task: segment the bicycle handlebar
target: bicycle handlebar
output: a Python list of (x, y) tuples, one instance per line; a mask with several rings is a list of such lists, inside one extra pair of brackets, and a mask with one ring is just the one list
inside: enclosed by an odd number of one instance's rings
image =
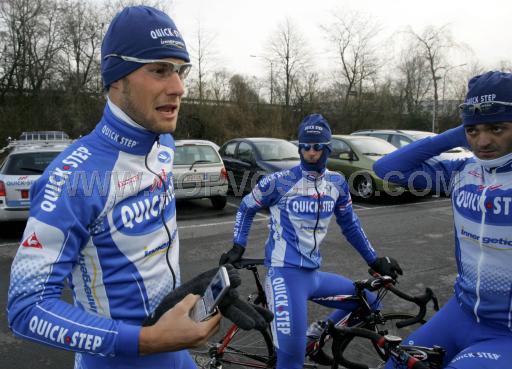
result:
[[(407, 368), (410, 369), (429, 369), (429, 366), (412, 356), (399, 345), (401, 339), (393, 336), (383, 336), (373, 331), (367, 329), (347, 327), (346, 326), (336, 327), (331, 320), (329, 323), (329, 330), (333, 336), (337, 335), (342, 336), (350, 336), (366, 338), (374, 342), (376, 345), (384, 350), (388, 356), (392, 357)], [(333, 351), (334, 359), (340, 364), (350, 368), (368, 369), (368, 366), (360, 364), (356, 364), (346, 360), (341, 353), (340, 350), (333, 347)]]
[(242, 258), (237, 261), (238, 262), (233, 263), (233, 266), (237, 269), (247, 269), (260, 265), (264, 265), (264, 259), (246, 258)]

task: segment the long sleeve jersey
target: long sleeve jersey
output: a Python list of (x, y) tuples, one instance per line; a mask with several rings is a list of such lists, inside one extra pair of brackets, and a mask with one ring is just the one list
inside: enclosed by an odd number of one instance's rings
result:
[(433, 157), (454, 147), (467, 145), (463, 127), (458, 127), (435, 137), (423, 139), (385, 156), (374, 164), (374, 170), (381, 177), (402, 185), (417, 188), (431, 188), (436, 191), (451, 193), (455, 232), (455, 255), (457, 263), (458, 275), (455, 282), (455, 295), (459, 303), (474, 315), (476, 320), (506, 327), (512, 331), (512, 154), (502, 158), (498, 166), (490, 167), (482, 165), (474, 158), (455, 160), (437, 160)]
[[(8, 318), (10, 327), (16, 335), (52, 346), (78, 352), (76, 367), (87, 368), (106, 367), (100, 362), (103, 357), (109, 368), (126, 367), (126, 359), (134, 368), (143, 357), (138, 357), (138, 342), (141, 322), (173, 288), (172, 274), (165, 261), (167, 248), (170, 242), (169, 259), (179, 284), (178, 254), (179, 250), (171, 172), (175, 148), (173, 138), (168, 134), (159, 136), (146, 130), (128, 124), (112, 113), (107, 104), (102, 119), (90, 134), (74, 142), (54, 160), (31, 188), (31, 211), (21, 243), (12, 265), (10, 286), (8, 294)], [(60, 299), (65, 282), (72, 288), (74, 299), (74, 306)], [(170, 234), (170, 238), (163, 226), (164, 219)]]
[(368, 263), (375, 261), (376, 255), (360, 224), (359, 220), (352, 207), (352, 202), (347, 183), (341, 174), (326, 170), (321, 176), (314, 176), (302, 169), (300, 165), (291, 169), (271, 174), (262, 178), (249, 195), (245, 196), (236, 215), (234, 230), (234, 243), (245, 247), (249, 231), (255, 214), (262, 209), (268, 208), (270, 212), (269, 226), (270, 230), (265, 249), (265, 262), (266, 266), (287, 267), (297, 267), (311, 269), (320, 268), (321, 262), (320, 245), (327, 232), (328, 225), (333, 213), (345, 237)]

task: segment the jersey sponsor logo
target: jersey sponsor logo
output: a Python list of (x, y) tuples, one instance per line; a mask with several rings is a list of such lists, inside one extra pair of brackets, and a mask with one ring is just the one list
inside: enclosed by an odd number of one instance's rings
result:
[(160, 151), (158, 155), (157, 157), (158, 157), (159, 162), (166, 164), (171, 162), (172, 156), (169, 152), (165, 151)]
[(83, 287), (89, 306), (91, 310), (97, 313), (98, 311), (96, 302), (94, 298), (93, 293), (91, 286), (92, 280), (87, 268), (85, 261), (84, 255), (80, 254), (78, 260), (78, 264), (82, 275)]
[(335, 202), (332, 198), (328, 196), (324, 196), (319, 199), (311, 196), (301, 196), (290, 199), (288, 203), (288, 210), (293, 214), (298, 217), (308, 219), (315, 219), (319, 213), (320, 218), (325, 218), (331, 216), (333, 212), (334, 208)]
[(24, 240), (21, 245), (24, 247), (29, 248), (34, 248), (41, 249), (44, 247), (43, 246), (39, 240), (35, 232), (34, 232)]
[(44, 199), (40, 205), (41, 209), (47, 212), (53, 212), (56, 207), (56, 203), (65, 184), (66, 184), (71, 173), (71, 168), (77, 169), (80, 164), (87, 160), (92, 154), (86, 147), (80, 146), (69, 155), (62, 160), (63, 168), (56, 167), (50, 174), (47, 182), (44, 188)]
[(168, 177), (169, 177), (167, 173), (165, 171), (162, 167), (161, 172), (158, 176), (155, 176), (155, 178), (149, 190), (149, 192), (153, 192), (157, 189), (160, 189), (165, 186), (163, 186), (163, 180), (165, 180), (167, 184), (168, 184), (173, 181), (169, 181)]
[(276, 329), (281, 333), (287, 335), (291, 335), (291, 320), (288, 303), (289, 301), (287, 293), (286, 286), (282, 277), (278, 277), (272, 280), (272, 285), (274, 301), (275, 309), (275, 319)]
[(66, 328), (45, 320), (34, 315), (29, 322), (29, 330), (35, 335), (41, 336), (48, 340), (74, 348), (91, 351), (95, 351), (102, 345), (103, 339), (102, 337), (78, 331), (75, 331), (71, 333), (69, 328)]
[(132, 148), (138, 145), (138, 141), (128, 138), (122, 136), (117, 132), (110, 127), (106, 125), (102, 125), (104, 126), (101, 129), (101, 133), (107, 137), (109, 139), (115, 142), (128, 148)]
[(130, 184), (138, 183), (142, 176), (142, 174), (140, 173), (136, 175), (125, 179), (118, 181), (118, 188), (122, 188)]
[(501, 355), (497, 353), (487, 352), (466, 352), (456, 356), (451, 362), (455, 362), (464, 359), (486, 359), (496, 361), (500, 359)]
[(458, 212), (464, 217), (479, 223), (482, 218), (482, 205), (485, 209), (485, 223), (500, 225), (505, 224), (510, 224), (509, 216), (511, 215), (512, 205), (512, 197), (508, 196), (511, 192), (502, 190), (495, 186), (487, 190), (485, 198), (482, 200), (481, 195), (482, 191), (478, 191), (479, 186), (471, 185), (462, 190), (455, 193), (453, 202)]
[[(487, 246), (498, 249), (509, 249), (509, 247), (512, 247), (512, 239), (504, 238), (500, 238), (492, 236), (487, 236), (483, 235), (481, 244), (484, 246)], [(480, 243), (480, 235), (474, 234), (462, 228), (460, 233), (460, 237), (468, 239), (473, 240)]]
[(177, 232), (177, 228), (172, 232), (170, 244), (169, 241), (168, 241), (158, 246), (151, 249), (147, 247), (148, 246), (144, 247), (144, 257), (152, 256), (157, 254), (160, 252), (162, 252), (167, 249), (168, 245), (173, 243), (176, 237)]
[(152, 196), (147, 196), (147, 191), (140, 191), (135, 202), (131, 197), (116, 205), (113, 213), (114, 221), (118, 230), (125, 234), (134, 235), (148, 234), (162, 227), (160, 216), (162, 211), (167, 210), (166, 219), (174, 215), (174, 206), (168, 206), (174, 199), (174, 191), (172, 187), (168, 187), (167, 192), (154, 192)]

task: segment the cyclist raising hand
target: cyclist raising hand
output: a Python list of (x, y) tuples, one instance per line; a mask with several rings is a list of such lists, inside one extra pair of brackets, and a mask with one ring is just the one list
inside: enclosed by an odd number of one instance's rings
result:
[[(403, 272), (393, 258), (378, 258), (360, 225), (359, 219), (353, 211), (348, 185), (341, 174), (326, 170), (326, 162), (331, 150), (330, 144), (331, 130), (327, 121), (318, 113), (305, 118), (300, 124), (298, 134), (301, 164), (291, 169), (271, 174), (261, 179), (249, 195), (244, 197), (236, 216), (233, 248), (221, 256), (220, 263), (232, 263), (240, 259), (245, 250), (248, 235), (255, 213), (266, 208), (270, 209), (271, 216), (269, 221), (270, 233), (266, 242), (265, 263), (268, 268), (265, 287), (269, 301), (269, 305), (275, 316), (272, 326), (277, 357), (277, 368), (302, 368), (305, 355), (307, 322), (307, 300), (312, 300), (326, 306), (345, 310), (336, 311), (328, 318), (337, 321), (349, 310), (357, 306), (322, 298), (355, 293), (353, 282), (343, 276), (319, 271), (322, 259), (318, 248), (326, 234), (329, 221), (334, 214), (343, 234), (369, 265), (382, 274), (394, 276)], [(320, 351), (312, 360), (328, 365), (329, 359)], [(374, 302), (374, 296), (369, 296), (370, 301)]]

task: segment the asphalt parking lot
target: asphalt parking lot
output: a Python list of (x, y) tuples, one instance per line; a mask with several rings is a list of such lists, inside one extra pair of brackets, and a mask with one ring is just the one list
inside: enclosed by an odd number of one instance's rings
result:
[[(401, 197), (374, 203), (354, 203), (354, 207), (369, 238), (379, 254), (392, 256), (399, 260), (404, 270), (404, 275), (400, 281), (400, 289), (413, 294), (421, 294), (426, 286), (432, 287), (438, 296), (440, 304), (444, 304), (450, 295), (456, 274), (453, 250), (453, 236), (452, 213), (448, 198), (423, 197), (419, 198)], [(188, 280), (196, 274), (217, 265), (220, 254), (231, 247), (233, 221), (240, 199), (230, 198), (224, 210), (212, 210), (209, 201), (198, 200), (178, 203), (178, 221), (180, 240), (180, 255), (182, 280)], [(73, 354), (15, 339), (7, 327), (5, 308), (10, 267), (23, 229), (23, 223), (6, 223), (0, 225), (0, 295), (4, 297), (0, 301), (0, 369), (24, 369), (41, 368), (56, 369), (73, 368)], [(341, 273), (353, 279), (366, 278), (367, 267), (361, 258), (344, 239), (336, 223), (332, 220), (328, 234), (321, 247), (324, 259), (322, 270)], [(263, 244), (267, 235), (267, 214), (256, 215), (245, 257), (263, 257)], [(310, 303), (310, 320), (321, 318), (329, 311), (325, 308)], [(244, 279), (242, 294), (252, 290), (250, 279)], [(399, 303), (396, 308), (401, 310), (408, 309), (408, 305)]]

